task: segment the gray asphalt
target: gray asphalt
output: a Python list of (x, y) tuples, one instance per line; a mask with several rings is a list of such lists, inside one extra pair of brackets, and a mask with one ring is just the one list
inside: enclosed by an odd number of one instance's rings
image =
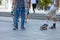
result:
[(44, 24), (45, 22), (45, 20), (38, 20), (32, 19), (28, 19), (28, 21), (29, 22), (25, 23), (25, 28), (27, 29), (22, 31), (20, 28), (20, 24), (22, 23), (18, 22), (19, 23), (18, 27), (19, 25), (19, 29), (16, 31), (12, 30), (13, 28), (13, 21), (12, 17), (1, 17), (0, 15), (0, 40), (60, 40), (60, 22), (58, 21), (57, 20), (56, 29), (51, 30), (51, 29), (48, 28), (52, 25), (53, 22), (51, 21), (49, 21), (48, 25), (49, 23), (49, 25), (47, 30), (43, 31), (40, 30), (40, 26)]

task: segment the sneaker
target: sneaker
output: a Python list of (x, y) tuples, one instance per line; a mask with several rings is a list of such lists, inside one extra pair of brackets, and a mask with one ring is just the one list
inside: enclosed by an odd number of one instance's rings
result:
[(13, 28), (13, 30), (17, 30), (19, 28)]
[(18, 26), (17, 26), (13, 28), (13, 30), (17, 30), (18, 28)]
[(53, 26), (50, 27), (50, 29), (56, 29), (56, 23), (53, 23)]
[(21, 27), (21, 30), (25, 30), (25, 28), (23, 27)]
[(54, 26), (50, 27), (50, 29), (57, 29), (55, 28), (57, 27)]

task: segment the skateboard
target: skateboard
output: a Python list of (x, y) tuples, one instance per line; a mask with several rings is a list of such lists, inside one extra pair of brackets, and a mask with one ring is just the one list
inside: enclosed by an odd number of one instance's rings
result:
[(40, 26), (40, 30), (47, 30), (48, 25), (47, 24), (43, 24), (45, 25)]

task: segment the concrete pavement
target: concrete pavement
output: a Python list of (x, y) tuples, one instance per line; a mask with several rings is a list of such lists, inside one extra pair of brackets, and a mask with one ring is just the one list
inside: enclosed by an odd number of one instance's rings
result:
[(40, 26), (44, 24), (45, 22), (45, 20), (38, 20), (32, 19), (28, 19), (28, 21), (29, 22), (25, 23), (25, 26), (26, 30), (22, 31), (20, 28), (20, 21), (19, 24), (19, 29), (16, 31), (12, 30), (13, 26), (13, 19), (10, 17), (0, 17), (0, 40), (60, 40), (60, 22), (57, 21), (57, 25), (55, 26), (57, 26), (56, 30), (53, 30), (49, 29), (49, 28), (52, 24), (54, 22), (50, 21), (49, 22), (49, 23), (48, 30), (42, 31), (40, 30)]

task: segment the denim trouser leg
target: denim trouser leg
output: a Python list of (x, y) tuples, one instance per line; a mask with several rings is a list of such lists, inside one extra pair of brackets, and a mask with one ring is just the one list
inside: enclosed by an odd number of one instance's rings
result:
[(25, 11), (25, 9), (23, 8), (19, 8), (15, 10), (14, 13), (15, 14), (14, 19), (14, 25), (15, 27), (18, 26), (18, 18), (20, 14), (21, 11), (21, 27), (24, 27), (24, 21), (25, 17), (24, 19), (25, 15), (24, 17)]
[(18, 10), (15, 10), (14, 13), (14, 27), (18, 27), (18, 18), (19, 14)]
[(24, 13), (25, 15), (25, 9), (23, 7), (21, 10), (21, 27), (24, 27), (24, 18), (25, 20), (24, 16), (25, 17)]

